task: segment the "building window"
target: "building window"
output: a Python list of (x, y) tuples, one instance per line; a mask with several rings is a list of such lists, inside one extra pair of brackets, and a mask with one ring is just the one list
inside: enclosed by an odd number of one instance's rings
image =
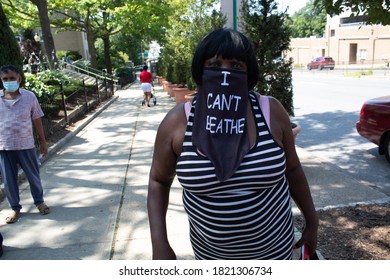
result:
[(349, 17), (340, 18), (340, 25), (350, 25), (361, 24), (367, 22), (367, 16), (365, 15), (359, 15), (361, 16)]
[(330, 36), (333, 37), (335, 36), (335, 29), (331, 29), (330, 32)]
[(361, 60), (366, 60), (367, 58), (367, 50), (365, 49), (360, 49), (359, 54), (360, 61)]

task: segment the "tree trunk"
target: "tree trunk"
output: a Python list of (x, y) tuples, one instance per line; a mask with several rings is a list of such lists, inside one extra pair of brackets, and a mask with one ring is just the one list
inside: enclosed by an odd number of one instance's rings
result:
[(95, 33), (94, 33), (90, 23), (90, 16), (89, 11), (85, 20), (85, 27), (87, 38), (88, 48), (89, 50), (91, 67), (95, 69), (99, 68), (98, 67), (97, 62), (97, 54), (95, 46), (96, 37)]
[[(108, 74), (112, 75), (112, 67), (110, 53), (110, 37), (108, 29), (103, 31), (103, 36), (101, 37), (103, 41), (104, 51), (104, 56), (105, 60), (106, 70)], [(104, 25), (107, 29), (108, 23), (108, 14), (105, 12), (103, 12), (103, 27)]]
[(106, 36), (102, 38), (103, 40), (104, 49), (104, 53), (106, 68), (108, 74), (112, 75), (112, 68), (110, 52), (110, 43), (109, 38), (110, 37)]
[(87, 36), (88, 50), (89, 50), (91, 67), (95, 69), (99, 68), (98, 67), (97, 62), (97, 54), (95, 46), (95, 41), (96, 39), (94, 35), (87, 29), (87, 33), (86, 31)]
[(44, 46), (49, 65), (50, 69), (54, 69), (58, 68), (58, 60), (56, 54), (54, 41), (51, 30), (51, 26), (49, 17), (48, 12), (47, 4), (47, 0), (29, 0), (35, 5), (36, 5), (38, 10), (42, 33)]

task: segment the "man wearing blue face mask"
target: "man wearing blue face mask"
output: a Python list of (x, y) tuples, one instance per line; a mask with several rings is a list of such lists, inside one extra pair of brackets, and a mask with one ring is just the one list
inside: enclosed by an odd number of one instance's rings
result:
[(3, 87), (0, 91), (0, 168), (6, 196), (12, 211), (6, 218), (6, 223), (9, 224), (16, 222), (20, 216), (21, 210), (18, 181), (18, 165), (23, 169), (30, 184), (30, 188), (34, 203), (42, 215), (48, 214), (50, 211), (49, 207), (45, 204), (43, 197), (43, 190), (39, 173), (39, 166), (37, 154), (35, 148), (35, 144), (33, 132), (34, 126), (39, 142), (40, 152), (45, 156), (48, 151), (41, 119), (43, 112), (34, 93), (20, 87), (22, 79), (21, 71), (16, 67), (12, 65), (7, 65), (0, 68), (0, 76)]

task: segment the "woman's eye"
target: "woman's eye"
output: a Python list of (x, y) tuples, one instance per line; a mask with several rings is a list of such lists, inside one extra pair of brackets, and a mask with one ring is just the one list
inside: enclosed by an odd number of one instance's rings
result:
[(219, 67), (220, 65), (220, 63), (216, 61), (213, 61), (209, 63), (209, 66), (212, 67)]
[(240, 63), (234, 62), (232, 66), (233, 69), (235, 69), (239, 70), (243, 68), (243, 67), (242, 63)]

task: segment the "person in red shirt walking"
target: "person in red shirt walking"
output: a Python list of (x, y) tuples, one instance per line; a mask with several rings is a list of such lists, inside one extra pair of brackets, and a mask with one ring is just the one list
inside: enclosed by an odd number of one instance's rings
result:
[(152, 91), (153, 83), (152, 79), (153, 80), (152, 74), (148, 71), (148, 67), (146, 64), (143, 68), (143, 70), (140, 74), (141, 89), (143, 90), (144, 94), (144, 98), (148, 107), (150, 107), (150, 102)]

